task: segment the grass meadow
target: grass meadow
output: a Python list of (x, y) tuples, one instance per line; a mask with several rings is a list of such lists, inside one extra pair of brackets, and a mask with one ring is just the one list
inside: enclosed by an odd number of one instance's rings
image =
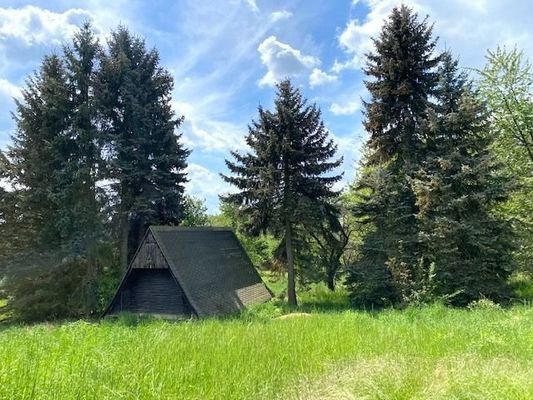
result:
[(525, 305), (503, 310), (495, 307), (481, 305), (474, 309), (451, 309), (439, 305), (376, 313), (352, 311), (344, 307), (345, 295), (342, 290), (333, 297), (321, 288), (301, 295), (303, 313), (285, 316), (283, 307), (274, 301), (229, 319), (173, 322), (141, 320), (126, 315), (119, 319), (94, 322), (81, 321), (27, 326), (6, 326), (0, 329), (0, 399), (507, 399), (533, 399), (533, 307)]

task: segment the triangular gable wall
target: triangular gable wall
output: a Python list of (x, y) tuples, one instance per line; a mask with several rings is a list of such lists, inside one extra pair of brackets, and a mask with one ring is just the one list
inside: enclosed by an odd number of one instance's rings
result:
[[(175, 276), (150, 229), (148, 229), (113, 299), (104, 315), (115, 314), (122, 312), (172, 314), (190, 315), (194, 312), (181, 286)], [(167, 303), (163, 307), (161, 303)]]
[(163, 268), (168, 269), (169, 265), (156, 241), (152, 232), (148, 230), (140, 247), (132, 260), (130, 268), (137, 269), (142, 269)]

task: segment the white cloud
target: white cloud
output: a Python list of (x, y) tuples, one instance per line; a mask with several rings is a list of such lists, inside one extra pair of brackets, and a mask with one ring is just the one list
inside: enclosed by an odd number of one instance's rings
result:
[(76, 31), (81, 23), (87, 20), (92, 20), (93, 16), (89, 11), (78, 8), (72, 8), (60, 13), (55, 12), (34, 6), (30, 5), (20, 8), (0, 8), (0, 39), (5, 40), (9, 38), (17, 39), (29, 46), (37, 44), (60, 45)]
[(279, 10), (281, 11), (276, 11), (271, 13), (270, 16), (271, 21), (274, 22), (275, 22), (283, 20), (290, 18), (293, 14), (292, 12), (285, 10)]
[(353, 182), (357, 165), (361, 158), (361, 153), (363, 144), (366, 140), (366, 135), (362, 129), (347, 135), (341, 136), (330, 133), (338, 149), (337, 156), (343, 158), (342, 172), (344, 172), (343, 179), (335, 185), (335, 190), (341, 190), (349, 184)]
[(21, 88), (6, 79), (0, 78), (0, 110), (3, 110), (0, 114), (0, 150), (5, 149), (10, 141), (10, 135), (14, 127), (14, 122), (9, 111), (15, 110), (15, 104), (13, 99), (21, 99)]
[(351, 68), (360, 68), (363, 62), (365, 53), (371, 50), (373, 45), (371, 38), (377, 36), (381, 29), (383, 22), (396, 2), (386, 0), (382, 1), (372, 0), (367, 0), (370, 10), (363, 23), (356, 19), (350, 20), (339, 36), (338, 41), (342, 49), (349, 54), (351, 58), (344, 62), (336, 61), (332, 70), (338, 73), (344, 69)]
[(226, 153), (230, 150), (236, 150), (246, 148), (244, 137), (245, 133), (241, 127), (229, 122), (213, 120), (202, 121), (196, 120), (190, 120), (190, 130), (185, 127), (184, 141), (186, 145), (195, 149), (207, 152), (211, 152), (216, 151)]
[(344, 104), (334, 103), (330, 106), (330, 111), (335, 115), (350, 115), (361, 109), (361, 101), (357, 100), (353, 101), (350, 101)]
[(224, 182), (218, 173), (213, 171), (202, 165), (190, 162), (186, 170), (190, 181), (185, 185), (188, 192), (196, 196), (205, 197), (215, 196), (221, 194), (227, 193), (231, 190), (231, 186)]
[(276, 36), (269, 36), (259, 45), (258, 50), (261, 56), (262, 63), (267, 67), (268, 71), (259, 82), (259, 86), (273, 85), (278, 81), (286, 77), (297, 76), (306, 71), (320, 64), (320, 60), (313, 56), (305, 55), (299, 50), (277, 40)]
[(319, 86), (324, 85), (330, 83), (336, 82), (338, 78), (336, 75), (332, 75), (327, 73), (323, 71), (318, 68), (314, 68), (311, 73), (309, 77), (309, 83), (311, 87)]

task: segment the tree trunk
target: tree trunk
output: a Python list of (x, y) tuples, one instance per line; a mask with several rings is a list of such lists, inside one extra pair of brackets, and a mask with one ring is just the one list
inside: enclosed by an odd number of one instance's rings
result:
[(123, 212), (121, 217), (120, 226), (120, 263), (122, 271), (126, 271), (128, 267), (128, 247), (130, 228), (130, 224), (128, 212)]
[(335, 275), (336, 269), (330, 266), (327, 273), (327, 286), (329, 290), (334, 291), (335, 289)]
[(286, 251), (287, 259), (288, 281), (288, 304), (290, 308), (295, 308), (297, 305), (297, 301), (295, 287), (294, 257), (293, 255), (292, 240), (292, 226), (289, 220), (287, 220), (285, 228), (285, 233)]

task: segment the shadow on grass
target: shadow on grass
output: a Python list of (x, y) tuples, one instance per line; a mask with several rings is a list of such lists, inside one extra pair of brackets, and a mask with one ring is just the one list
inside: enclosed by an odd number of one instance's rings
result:
[(284, 313), (295, 312), (318, 313), (341, 313), (347, 311), (354, 310), (349, 301), (348, 293), (345, 288), (339, 287), (334, 291), (329, 290), (324, 284), (316, 283), (318, 284), (311, 284), (298, 290), (298, 307), (294, 309), (289, 308), (286, 299), (286, 291), (280, 292), (274, 301), (282, 309)]
[(510, 286), (513, 291), (515, 303), (520, 304), (533, 304), (533, 272), (524, 271), (515, 273), (510, 279)]

